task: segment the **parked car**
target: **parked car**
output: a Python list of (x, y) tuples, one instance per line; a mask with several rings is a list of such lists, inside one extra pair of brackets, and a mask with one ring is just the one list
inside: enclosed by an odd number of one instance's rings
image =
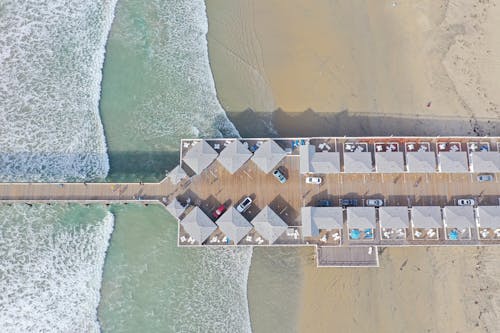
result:
[(358, 204), (358, 200), (356, 199), (350, 198), (346, 198), (348, 199), (341, 199), (340, 202), (341, 206), (345, 207), (350, 206), (357, 206)]
[(224, 204), (221, 204), (212, 214), (212, 215), (214, 219), (218, 219), (226, 210), (226, 208)]
[(379, 207), (384, 205), (384, 200), (380, 199), (367, 199), (365, 203), (366, 203), (366, 207), (367, 206)]
[(329, 200), (324, 199), (322, 200), (318, 200), (317, 205), (319, 207), (330, 207), (332, 206), (332, 202)]
[(321, 184), (322, 182), (322, 178), (320, 177), (316, 177), (310, 176), (305, 178), (305, 182), (308, 184)]
[(477, 180), (480, 182), (487, 182), (495, 180), (493, 174), (481, 174), (477, 176)]
[(475, 204), (475, 200), (471, 198), (465, 198), (463, 199), (458, 199), (457, 201), (457, 205), (460, 206), (474, 206)]
[(278, 169), (276, 169), (273, 171), (273, 175), (281, 182), (279, 183), (285, 183), (287, 179), (286, 178), (282, 172)]
[(242, 213), (246, 211), (250, 206), (252, 202), (252, 199), (250, 197), (246, 197), (236, 208), (238, 212)]

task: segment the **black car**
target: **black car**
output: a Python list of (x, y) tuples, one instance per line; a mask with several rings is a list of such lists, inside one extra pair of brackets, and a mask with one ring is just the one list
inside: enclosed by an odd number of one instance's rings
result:
[(357, 199), (349, 198), (347, 199), (340, 199), (340, 202), (341, 206), (345, 207), (348, 206), (358, 206), (358, 201)]
[(332, 202), (329, 200), (323, 199), (325, 200), (320, 200), (317, 202), (317, 206), (320, 207), (330, 207), (332, 206)]

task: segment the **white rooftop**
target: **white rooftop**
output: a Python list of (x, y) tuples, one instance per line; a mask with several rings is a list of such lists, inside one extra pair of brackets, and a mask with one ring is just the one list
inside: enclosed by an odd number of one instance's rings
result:
[(439, 163), (438, 167), (440, 172), (449, 172), (453, 173), (458, 172), (467, 172), (468, 168), (467, 153), (459, 151), (456, 152), (448, 151), (446, 152), (439, 152), (438, 157)]
[(375, 207), (347, 207), (347, 224), (349, 229), (360, 229), (369, 228), (374, 229), (376, 228), (376, 224)]
[(262, 144), (254, 153), (252, 160), (257, 166), (261, 170), (266, 173), (269, 173), (287, 154), (274, 140), (270, 139)]
[(217, 158), (218, 154), (205, 140), (201, 140), (196, 143), (194, 143), (184, 156), (183, 161), (197, 174), (199, 174), (205, 169)]
[(269, 206), (265, 206), (252, 221), (255, 230), (271, 244), (275, 242), (286, 230), (288, 226)]
[(394, 229), (405, 228), (409, 228), (410, 225), (408, 208), (405, 206), (383, 206), (379, 208), (379, 220), (381, 228), (389, 228)]
[(471, 228), (475, 228), (475, 223), (474, 210), (472, 206), (445, 206), (443, 209), (443, 220), (447, 228), (453, 228), (462, 229)]
[(227, 145), (222, 151), (219, 155), (217, 159), (224, 167), (227, 171), (233, 174), (252, 156), (252, 153), (248, 150), (248, 146), (243, 144), (240, 140), (234, 140)]
[(343, 212), (341, 207), (301, 207), (302, 225), (302, 237), (315, 237), (319, 235), (319, 230), (322, 229), (328, 230), (337, 229), (342, 229), (343, 225)]
[(443, 228), (442, 222), (441, 209), (439, 206), (412, 206), (411, 211), (412, 223), (415, 228), (422, 228), (426, 229), (437, 228)]
[(190, 213), (182, 220), (181, 219), (181, 224), (186, 232), (194, 239), (200, 244), (204, 242), (210, 235), (213, 231), (214, 232), (217, 228), (216, 224), (198, 207), (194, 207)]
[(476, 172), (500, 172), (500, 153), (495, 151), (490, 151), (488, 152), (473, 152), (470, 154), (471, 160), (471, 171)]
[(236, 244), (240, 242), (251, 230), (253, 227), (234, 207), (230, 207), (216, 222), (216, 223), (225, 235)]
[(436, 171), (436, 160), (434, 152), (426, 152), (418, 151), (416, 152), (406, 152), (406, 158), (407, 168), (409, 172), (419, 172), (432, 173)]
[(398, 152), (375, 152), (376, 171), (382, 173), (397, 173), (405, 171), (404, 165), (404, 161), (403, 152), (396, 151)]
[(477, 206), (476, 212), (478, 219), (478, 223), (481, 228), (488, 228), (495, 229), (500, 228), (500, 206)]
[(315, 152), (315, 145), (302, 145), (299, 147), (300, 157), (300, 173), (318, 173), (322, 174), (339, 173), (340, 171), (340, 154), (337, 152)]
[(372, 162), (371, 152), (344, 152), (343, 156), (344, 158), (344, 172), (349, 173), (367, 173), (373, 171)]

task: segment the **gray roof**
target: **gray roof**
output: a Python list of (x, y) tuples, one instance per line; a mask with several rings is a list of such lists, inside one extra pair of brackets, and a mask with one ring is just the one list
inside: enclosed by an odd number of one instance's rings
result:
[(188, 150), (183, 159), (184, 162), (197, 174), (199, 174), (211, 164), (217, 157), (218, 153), (204, 140), (200, 140), (200, 141), (196, 143)]
[(328, 230), (335, 229), (342, 229), (343, 225), (343, 212), (341, 207), (301, 207), (302, 225), (302, 237), (314, 237), (319, 235), (319, 229), (324, 229)]
[(489, 152), (473, 152), (469, 155), (471, 155), (471, 170), (474, 172), (500, 172), (500, 152), (491, 151)]
[(244, 237), (250, 232), (253, 227), (234, 207), (230, 207), (216, 222), (216, 223), (226, 236), (236, 244)]
[(349, 229), (355, 229), (353, 228), (359, 229), (370, 228), (375, 229), (376, 225), (375, 207), (347, 207), (347, 224)]
[(467, 152), (454, 152), (448, 151), (450, 152), (441, 152), (438, 154), (439, 164), (439, 171), (444, 172), (468, 172)]
[(475, 221), (473, 207), (471, 206), (445, 206), (443, 209), (443, 219), (446, 226), (450, 228), (464, 229), (467, 228), (475, 228)]
[(238, 170), (252, 155), (246, 146), (238, 140), (234, 140), (225, 147), (219, 155), (218, 160), (224, 167), (228, 171), (232, 174)]
[(404, 206), (383, 206), (379, 208), (379, 218), (380, 224), (382, 228), (389, 228), (393, 229), (404, 228), (409, 228), (410, 222), (409, 224), (409, 219), (408, 208)]
[(174, 198), (172, 202), (169, 203), (166, 207), (166, 208), (173, 216), (177, 218), (185, 211), (186, 207), (182, 206), (178, 200)]
[(179, 183), (182, 179), (186, 178), (187, 176), (186, 172), (182, 169), (180, 165), (177, 165), (175, 168), (170, 171), (166, 177), (175, 185)]
[(204, 242), (217, 228), (216, 224), (198, 207), (194, 207), (194, 209), (180, 222), (186, 232), (194, 239), (200, 244)]
[(404, 164), (403, 152), (375, 152), (376, 171), (383, 173), (397, 173), (405, 171)]
[(442, 228), (443, 226), (442, 222), (441, 209), (439, 206), (415, 206), (411, 208), (412, 223), (415, 228), (427, 228), (425, 229), (434, 228)]
[(500, 228), (500, 206), (478, 206), (476, 211), (478, 219), (478, 223), (481, 228), (488, 228), (495, 229)]
[(406, 159), (407, 167), (409, 172), (436, 172), (436, 158), (434, 152), (422, 152), (416, 151), (418, 152), (406, 152)]
[(300, 155), (300, 173), (321, 173), (319, 174), (340, 173), (340, 156), (338, 152), (315, 152), (315, 145), (302, 145), (299, 147)]
[(372, 162), (371, 152), (344, 152), (343, 157), (344, 155), (344, 172), (349, 173), (360, 173), (371, 172), (373, 171)]
[(285, 151), (273, 140), (268, 140), (263, 143), (255, 152), (252, 158), (252, 160), (263, 172), (268, 173), (287, 155)]
[(252, 220), (255, 230), (271, 244), (275, 242), (286, 230), (288, 226), (269, 206), (265, 206), (253, 220)]

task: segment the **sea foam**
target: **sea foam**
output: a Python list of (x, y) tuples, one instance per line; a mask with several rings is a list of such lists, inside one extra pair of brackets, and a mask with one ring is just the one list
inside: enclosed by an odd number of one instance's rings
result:
[(75, 180), (102, 178), (106, 176), (109, 167), (103, 130), (98, 111), (102, 67), (106, 40), (111, 26), (116, 0), (98, 1), (45, 0), (41, 1), (4, 1), (0, 8), (0, 85), (0, 145), (2, 149), (0, 156), (0, 181)]
[(112, 214), (99, 207), (67, 206), (42, 206), (12, 205), (14, 206), (0, 206), (0, 324), (1, 332), (99, 332), (96, 309), (99, 302), (102, 271), (107, 247), (114, 223)]

